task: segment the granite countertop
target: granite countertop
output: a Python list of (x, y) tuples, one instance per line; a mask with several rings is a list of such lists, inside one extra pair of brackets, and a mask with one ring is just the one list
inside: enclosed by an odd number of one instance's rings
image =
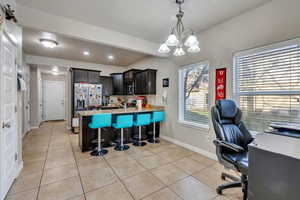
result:
[(162, 106), (153, 106), (150, 108), (144, 108), (140, 110), (139, 110), (136, 108), (130, 108), (130, 107), (125, 110), (124, 108), (116, 109), (101, 110), (97, 110), (81, 111), (77, 113), (81, 116), (90, 116), (96, 114), (104, 113), (119, 114), (132, 113), (149, 112), (155, 111), (164, 110), (164, 107)]

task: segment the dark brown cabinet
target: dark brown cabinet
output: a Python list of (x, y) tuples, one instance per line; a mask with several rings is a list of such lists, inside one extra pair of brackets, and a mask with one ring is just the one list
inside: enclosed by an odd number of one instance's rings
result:
[(124, 77), (124, 94), (127, 95), (131, 95), (135, 94), (135, 83), (136, 77), (135, 77), (137, 73), (141, 72), (143, 70), (132, 69), (130, 70), (129, 70), (123, 73)]
[(88, 71), (88, 82), (92, 84), (99, 84), (100, 82), (100, 72), (96, 71)]
[(84, 82), (88, 82), (88, 72), (86, 70), (76, 69), (72, 69), (73, 73), (73, 79), (75, 83)]
[(74, 69), (74, 68), (72, 69), (73, 75), (73, 82), (76, 83), (84, 82), (94, 84), (99, 84), (100, 82), (100, 73), (101, 71), (86, 70), (82, 69)]
[(157, 70), (151, 69), (147, 69), (140, 72), (135, 75), (135, 94), (141, 95), (156, 94), (156, 74)]
[(102, 92), (103, 96), (108, 96), (113, 95), (113, 78), (109, 76), (100, 76), (100, 84), (102, 84)]
[(124, 84), (123, 73), (112, 73), (111, 75), (112, 79), (113, 91), (113, 95), (123, 95), (124, 93)]

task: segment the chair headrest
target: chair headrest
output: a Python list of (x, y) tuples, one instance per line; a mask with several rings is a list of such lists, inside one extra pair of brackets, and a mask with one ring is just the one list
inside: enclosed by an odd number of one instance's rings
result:
[(217, 103), (217, 108), (219, 111), (220, 117), (223, 118), (227, 118), (231, 119), (235, 118), (238, 112), (238, 108), (235, 102), (235, 101), (229, 99), (225, 99), (223, 100), (218, 100)]

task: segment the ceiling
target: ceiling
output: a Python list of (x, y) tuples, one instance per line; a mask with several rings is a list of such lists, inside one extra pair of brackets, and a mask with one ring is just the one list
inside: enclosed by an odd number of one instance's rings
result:
[[(111, 65), (122, 66), (128, 66), (133, 63), (140, 60), (147, 55), (142, 53), (122, 49), (109, 46), (97, 43), (90, 42), (72, 38), (56, 34), (54, 35), (50, 35), (51, 38), (55, 38), (59, 44), (56, 48), (52, 49), (46, 48), (40, 44), (39, 39), (45, 36), (45, 32), (25, 27), (23, 30), (23, 46), (25, 53), (40, 56), (80, 61), (92, 63)], [(83, 51), (89, 51), (91, 55), (87, 56), (83, 55)], [(115, 58), (112, 62), (108, 58), (109, 55), (113, 55)]]
[[(171, 25), (175, 23), (175, 16), (178, 10), (174, 0), (98, 0), (91, 0), (87, 1), (81, 0), (17, 0), (18, 4), (45, 12), (53, 15), (65, 17), (74, 20), (124, 33), (153, 42), (162, 42), (167, 36)], [(185, 0), (184, 9), (185, 13), (184, 20), (185, 25), (192, 28), (197, 32), (202, 31), (259, 6), (271, 0)], [(94, 59), (97, 60), (96, 56)]]

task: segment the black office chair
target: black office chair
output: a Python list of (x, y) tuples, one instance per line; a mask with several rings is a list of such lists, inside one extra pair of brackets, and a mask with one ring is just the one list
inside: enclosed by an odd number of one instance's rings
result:
[(229, 188), (241, 187), (244, 194), (243, 200), (247, 200), (248, 176), (248, 149), (247, 145), (253, 141), (252, 136), (246, 128), (241, 120), (242, 114), (241, 110), (237, 107), (235, 102), (232, 100), (219, 100), (215, 106), (211, 109), (212, 120), (217, 140), (214, 140), (214, 144), (216, 145), (216, 151), (219, 162), (227, 169), (233, 169), (241, 173), (241, 178), (239, 179), (226, 173), (222, 173), (221, 177), (224, 181), (227, 178), (234, 181), (229, 183), (221, 185), (217, 188), (217, 193), (222, 195), (222, 191)]

